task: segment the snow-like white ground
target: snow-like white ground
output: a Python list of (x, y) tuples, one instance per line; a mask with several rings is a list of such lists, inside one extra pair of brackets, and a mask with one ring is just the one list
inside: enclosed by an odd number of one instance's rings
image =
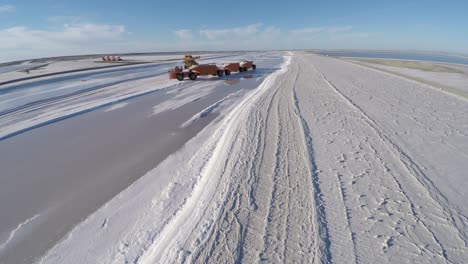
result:
[[(54, 73), (64, 71), (78, 70), (83, 69), (101, 67), (112, 66), (116, 64), (101, 62), (103, 63), (95, 63), (96, 59), (82, 59), (80, 60), (56, 61), (45, 62), (41, 63), (25, 63), (18, 65), (8, 67), (1, 67), (0, 74), (0, 82), (4, 82), (27, 77), (31, 77)], [(32, 69), (28, 72), (24, 72), (28, 69)]]
[[(148, 64), (136, 66), (127, 66), (109, 69), (87, 71), (82, 73), (67, 74), (31, 80), (5, 85), (0, 88), (0, 139), (7, 138), (20, 132), (87, 111), (163, 89), (181, 84), (167, 78), (167, 71), (169, 67), (177, 63), (173, 62), (169, 64)], [(231, 54), (207, 54), (201, 63), (222, 63), (225, 56), (229, 56), (229, 60), (234, 60), (239, 58)], [(82, 67), (82, 61), (76, 62), (54, 62), (54, 64), (66, 63), (76, 65), (73, 67)], [(209, 82), (207, 86), (213, 86)], [(90, 60), (82, 60), (90, 62)]]
[(409, 76), (414, 77), (431, 82), (445, 86), (452, 87), (458, 89), (462, 91), (468, 92), (468, 66), (461, 65), (445, 64), (440, 64), (447, 67), (451, 67), (464, 72), (464, 73), (435, 72), (426, 71), (415, 69), (410, 69), (402, 67), (396, 67), (363, 62), (357, 62), (369, 66), (376, 68), (387, 70), (393, 72), (400, 73)]
[[(252, 58), (259, 65), (259, 70), (221, 77), (202, 76), (196, 81), (186, 81), (168, 80), (166, 70), (172, 64), (149, 64), (64, 74), (4, 85), (0, 89), (0, 129), (2, 134), (0, 141), (0, 169), (0, 211), (10, 212), (0, 218), (0, 263), (30, 263), (91, 213), (180, 148), (209, 124), (215, 125), (220, 122), (233, 106), (258, 85), (282, 63), (282, 53), (270, 52), (254, 53), (236, 53), (207, 57), (199, 61), (218, 63)], [(164, 182), (164, 174), (152, 180)]]
[(80, 224), (42, 258), (40, 263), (344, 263), (465, 263), (468, 258), (467, 220), (468, 122), (468, 102), (425, 85), (344, 61), (305, 53), (285, 54), (281, 68), (266, 78), (258, 88), (249, 92), (236, 104), (226, 109), (221, 119), (206, 128), (183, 147)]
[(13, 65), (5, 66), (0, 67), (0, 76), (5, 76), (6, 73), (16, 72), (21, 71), (32, 68), (47, 65), (44, 63), (38, 63), (24, 62), (22, 63)]
[[(181, 60), (184, 55), (176, 54), (169, 54), (167, 55), (142, 55), (122, 56), (123, 62), (103, 62), (100, 57), (92, 58), (69, 60), (62, 60), (52, 59), (48, 61), (34, 63), (26, 62), (16, 65), (0, 67), (0, 83), (17, 79), (28, 77), (33, 77), (48, 74), (57, 73), (65, 71), (84, 70), (92, 68), (97, 68), (113, 66), (124, 65), (127, 63), (138, 62), (155, 63), (159, 63), (167, 61)], [(233, 54), (217, 53), (205, 53), (196, 55), (202, 57), (202, 59), (219, 57), (228, 55), (228, 56)], [(133, 66), (121, 66), (125, 68), (130, 68)], [(26, 72), (26, 70), (30, 69), (32, 70)]]
[(467, 175), (466, 169), (462, 166), (468, 156), (468, 143), (466, 139), (468, 132), (468, 107), (466, 98), (458, 97), (451, 99), (449, 95), (434, 90), (429, 86), (413, 82), (408, 82), (404, 79), (381, 73), (347, 63), (342, 63), (339, 68), (335, 69), (333, 63), (323, 64), (318, 65), (318, 69), (335, 85), (351, 100), (358, 102), (358, 106), (378, 121), (383, 130), (390, 135), (405, 153), (411, 154), (411, 159), (415, 159), (422, 180), (434, 181), (436, 188), (445, 189), (444, 196), (451, 196), (457, 207), (463, 208), (464, 215), (468, 215), (468, 204), (464, 201), (468, 200), (468, 194), (464, 191), (468, 186), (468, 182), (464, 181)]

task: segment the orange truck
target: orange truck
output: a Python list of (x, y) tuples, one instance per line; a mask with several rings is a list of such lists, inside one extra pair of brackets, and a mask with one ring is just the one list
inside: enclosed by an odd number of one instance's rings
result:
[(242, 67), (242, 71), (246, 71), (250, 69), (254, 70), (256, 69), (256, 65), (252, 62), (254, 61), (243, 61), (240, 64), (241, 69)]
[(223, 70), (224, 68), (225, 75), (230, 75), (232, 71), (233, 72), (242, 72), (243, 69), (241, 68), (240, 63), (227, 63), (223, 64)]
[(227, 63), (223, 64), (223, 68), (225, 72), (225, 75), (230, 75), (232, 71), (233, 72), (242, 72), (246, 71), (250, 69), (255, 70), (257, 65), (253, 64), (253, 61), (243, 61), (239, 63)]
[(228, 63), (223, 64), (222, 68), (218, 68), (215, 64), (208, 64), (200, 65), (194, 60), (201, 57), (194, 57), (190, 55), (186, 55), (184, 59), (184, 67), (176, 67), (172, 68), (168, 71), (170, 79), (176, 79), (180, 81), (185, 80), (183, 79), (188, 78), (191, 80), (196, 80), (198, 76), (204, 76), (209, 75), (221, 77), (225, 74), (225, 75), (229, 75), (233, 72), (242, 72), (246, 71), (250, 69), (255, 70), (256, 66), (253, 61), (247, 61)]
[(197, 65), (191, 66), (188, 70), (184, 71), (182, 68), (178, 67), (173, 68), (169, 70), (169, 78), (172, 79), (176, 79), (180, 81), (184, 81), (183, 80), (188, 77), (191, 80), (196, 80), (198, 76), (205, 76), (210, 75), (215, 76), (222, 77), (224, 73), (224, 70), (219, 68), (214, 64), (207, 64), (203, 65)]

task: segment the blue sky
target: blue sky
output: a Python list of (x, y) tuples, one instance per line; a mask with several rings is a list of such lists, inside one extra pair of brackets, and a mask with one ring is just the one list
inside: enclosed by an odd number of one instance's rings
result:
[(207, 1), (203, 0), (191, 1), (122, 1), (96, 0), (66, 1), (50, 0), (8, 1), (0, 0), (0, 61), (62, 55), (100, 53), (191, 50), (288, 49), (354, 49), (417, 50), (468, 53), (468, 1), (421, 0), (417, 1), (339, 1), (335, 0), (323, 1)]

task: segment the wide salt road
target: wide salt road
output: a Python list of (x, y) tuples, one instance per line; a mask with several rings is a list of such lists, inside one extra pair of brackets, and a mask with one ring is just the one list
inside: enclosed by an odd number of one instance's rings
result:
[[(468, 170), (466, 124), (468, 102), (427, 86), (338, 60), (305, 53), (287, 55), (282, 68), (269, 76), (258, 88), (235, 105), (203, 142), (190, 141), (182, 152), (169, 158), (86, 220), (43, 258), (43, 263), (127, 262), (146, 263), (432, 263), (463, 263), (468, 257), (463, 172)], [(172, 175), (172, 180), (162, 192), (158, 192), (153, 177), (161, 174)]]
[[(286, 72), (277, 78), (266, 93), (253, 102), (255, 106), (245, 117), (230, 145), (226, 149), (226, 160), (219, 161), (217, 195), (200, 204), (206, 206), (207, 216), (196, 214), (184, 215), (185, 219), (191, 219), (187, 233), (179, 221), (177, 232), (172, 232), (169, 247), (154, 247), (145, 255), (144, 264), (159, 260), (170, 262), (177, 258), (203, 264), (207, 260), (214, 263), (235, 262), (297, 263), (301, 262), (326, 263), (463, 263), (468, 257), (466, 226), (463, 173), (468, 169), (466, 151), (468, 147), (466, 132), (467, 102), (425, 86), (338, 60), (313, 55), (299, 54), (293, 58)], [(418, 137), (418, 141), (412, 142), (411, 137)]]
[[(431, 142), (430, 156), (450, 155), (466, 161), (462, 146), (468, 143), (463, 134), (459, 135), (457, 148), (451, 148), (447, 153), (446, 142), (452, 139), (442, 130), (434, 130), (438, 126), (453, 127), (452, 133), (463, 132), (465, 123), (455, 117), (464, 118), (467, 108), (466, 102), (427, 87), (340, 61), (311, 55), (301, 54), (293, 58), (285, 73), (277, 77), (267, 92), (251, 103), (255, 106), (240, 118), (237, 128), (224, 148), (225, 155), (219, 154), (217, 163), (211, 166), (209, 179), (218, 182), (205, 186), (204, 194), (196, 195), (196, 206), (204, 208), (195, 210), (189, 206), (175, 217), (152, 247), (140, 259), (142, 263), (182, 261), (202, 263), (208, 260), (213, 263), (235, 262), (252, 263), (328, 262), (343, 263), (412, 263), (417, 262), (462, 263), (468, 256), (464, 214), (456, 205), (464, 202), (439, 190), (438, 186), (451, 187), (435, 181), (436, 171), (419, 167), (434, 168), (454, 166), (453, 172), (467, 170), (466, 162), (446, 163), (446, 159), (421, 159), (416, 145), (402, 140), (395, 131), (408, 131), (412, 129), (426, 142)], [(380, 100), (372, 104), (372, 98), (386, 98), (385, 102), (400, 102), (404, 107), (393, 107), (394, 118), (377, 114), (388, 111)], [(409, 115), (421, 120), (438, 120), (437, 124), (404, 122)], [(409, 111), (421, 105), (423, 98), (433, 111)], [(459, 180), (462, 175), (452, 174), (446, 178)], [(452, 188), (455, 193), (464, 187)], [(451, 116), (443, 116), (450, 110)]]

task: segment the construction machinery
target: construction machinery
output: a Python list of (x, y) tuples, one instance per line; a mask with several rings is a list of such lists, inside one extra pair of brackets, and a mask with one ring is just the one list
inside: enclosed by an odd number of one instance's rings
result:
[(239, 63), (238, 62), (228, 63), (223, 64), (223, 68), (225, 72), (226, 75), (230, 75), (232, 71), (233, 72), (242, 72), (246, 71), (250, 69), (255, 70), (257, 65), (253, 64), (253, 61), (243, 61)]
[(197, 57), (190, 55), (185, 55), (184, 60), (184, 69), (188, 69), (192, 66), (198, 65), (198, 62), (197, 64), (196, 59), (200, 59), (200, 56), (195, 56)]
[(169, 78), (172, 79), (176, 79), (180, 81), (181, 81), (188, 77), (191, 80), (196, 80), (198, 76), (203, 76), (210, 75), (215, 76), (222, 77), (224, 73), (224, 70), (219, 68), (214, 64), (208, 64), (204, 65), (197, 65), (191, 66), (188, 70), (184, 70), (180, 67), (176, 67), (170, 70), (169, 73)]
[(223, 64), (223, 68), (225, 72), (225, 75), (230, 75), (232, 71), (233, 72), (242, 72), (243, 70), (239, 63), (235, 62), (236, 63), (225, 63)]
[(240, 64), (241, 69), (242, 67), (242, 71), (246, 71), (250, 69), (254, 70), (256, 69), (256, 65), (252, 62), (254, 61), (243, 61)]
[(228, 63), (223, 64), (222, 68), (218, 68), (217, 64), (209, 64), (199, 65), (195, 60), (200, 58), (199, 56), (195, 57), (191, 55), (185, 55), (184, 59), (184, 63), (183, 67), (176, 67), (172, 68), (168, 71), (170, 79), (176, 79), (180, 81), (185, 80), (183, 79), (188, 78), (191, 80), (196, 80), (198, 76), (205, 76), (209, 75), (221, 77), (225, 74), (225, 75), (229, 75), (233, 72), (243, 72), (252, 69), (252, 70), (256, 69), (256, 65), (251, 61), (247, 61)]

